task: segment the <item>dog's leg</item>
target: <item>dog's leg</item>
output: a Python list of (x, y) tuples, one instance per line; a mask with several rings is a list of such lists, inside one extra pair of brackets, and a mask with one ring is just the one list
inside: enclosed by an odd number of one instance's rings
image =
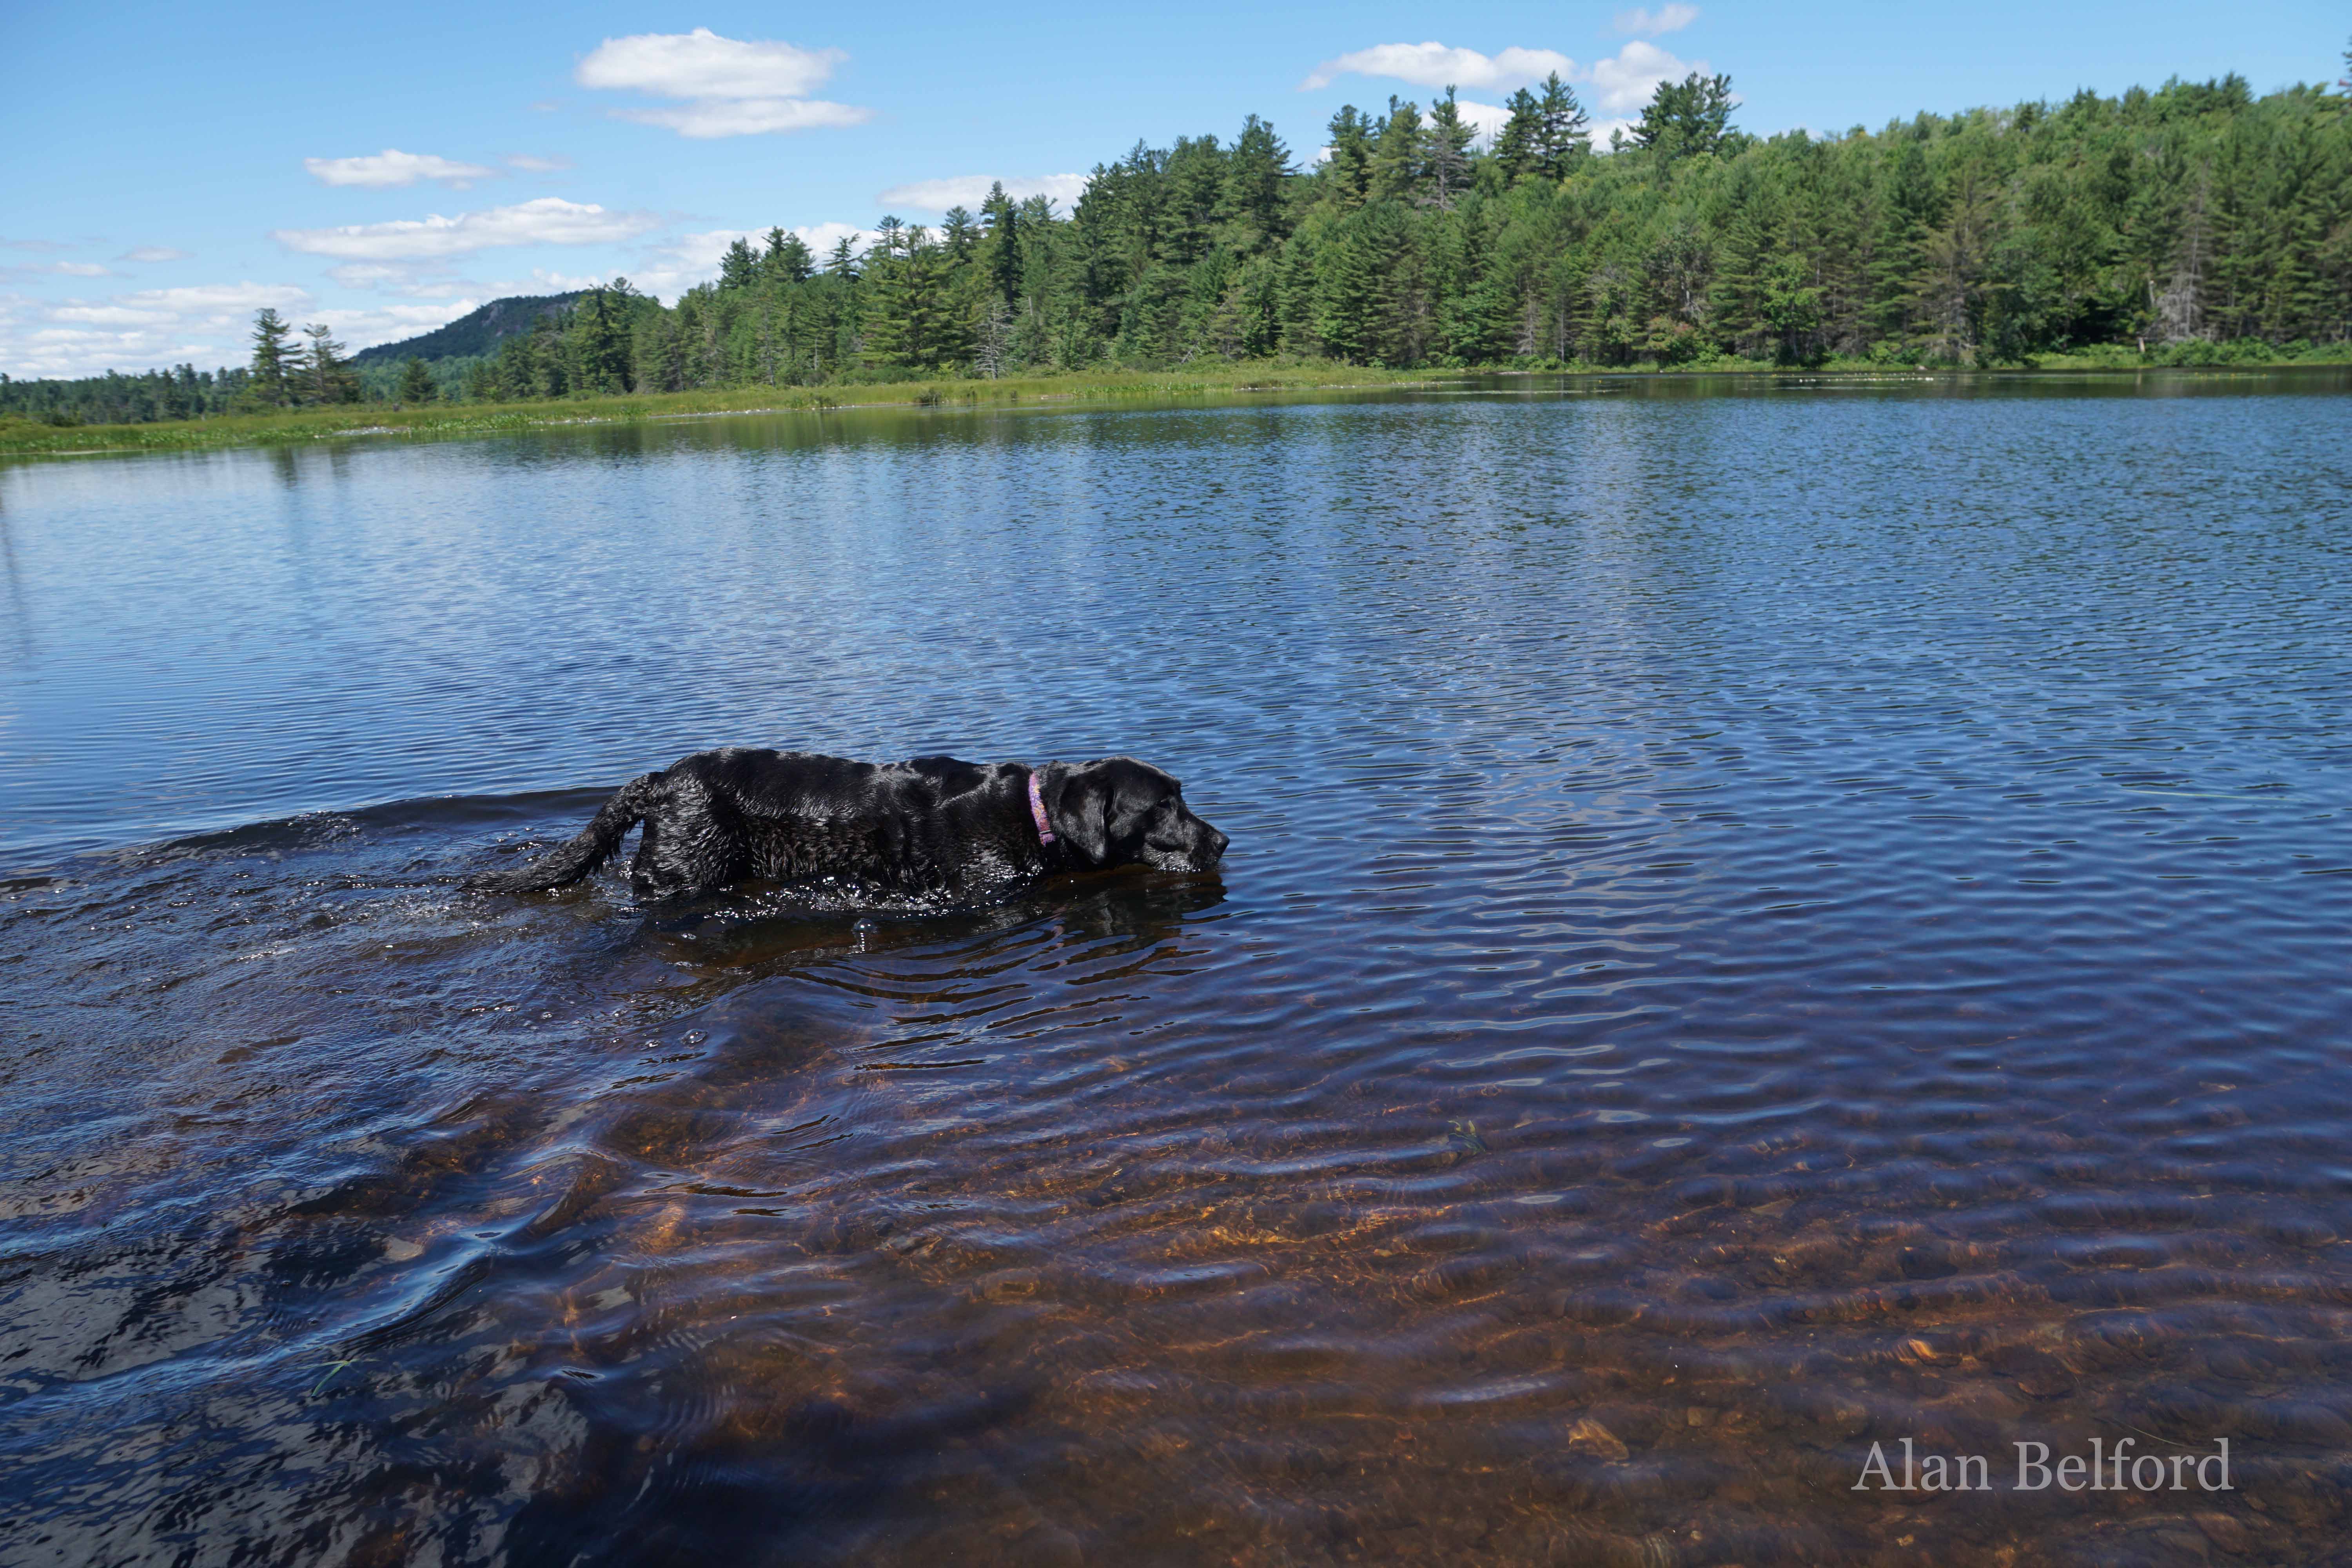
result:
[(750, 834), (742, 815), (728, 794), (694, 772), (679, 769), (672, 773), (659, 809), (646, 815), (645, 832), (632, 867), (633, 889), (641, 901), (651, 901), (683, 894), (713, 892), (751, 875)]

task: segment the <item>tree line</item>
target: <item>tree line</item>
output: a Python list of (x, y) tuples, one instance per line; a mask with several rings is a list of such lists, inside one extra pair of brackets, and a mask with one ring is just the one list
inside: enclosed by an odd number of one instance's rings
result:
[[(992, 189), (977, 214), (955, 207), (936, 228), (883, 217), (870, 245), (840, 242), (823, 257), (782, 227), (730, 246), (717, 279), (666, 307), (615, 279), (478, 359), (387, 373), (366, 390), (382, 398), (506, 401), (606, 393), (1130, 367), (1282, 356), (1392, 366), (1666, 366), (1722, 362), (1999, 364), (2101, 345), (2190, 360), (2236, 342), (2280, 350), (2352, 339), (2352, 99), (2310, 85), (2256, 97), (2240, 77), (1898, 121), (1881, 129), (1755, 137), (1737, 128), (1729, 78), (1696, 74), (1660, 84), (1636, 127), (1597, 150), (1574, 90), (1557, 78), (1511, 95), (1504, 127), (1482, 144), (1450, 89), (1426, 104), (1391, 97), (1383, 112), (1345, 107), (1328, 122), (1321, 153), (1303, 164), (1266, 121), (1251, 115), (1230, 142), (1202, 134), (1095, 166), (1073, 207)], [(244, 378), (209, 383), (230, 405), (289, 406), (359, 395), (323, 328), (299, 341), (265, 311)], [(0, 404), (35, 384), (0, 382)]]

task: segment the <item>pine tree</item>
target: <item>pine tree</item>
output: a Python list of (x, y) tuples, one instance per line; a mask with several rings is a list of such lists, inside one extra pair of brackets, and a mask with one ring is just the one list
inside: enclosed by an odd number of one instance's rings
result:
[(1166, 199), (1163, 224), (1156, 258), (1183, 268), (1200, 260), (1210, 245), (1225, 184), (1227, 155), (1213, 134), (1196, 138), (1179, 137), (1165, 164)]
[(1351, 210), (1365, 201), (1371, 181), (1371, 143), (1370, 124), (1353, 105), (1344, 105), (1329, 123), (1329, 156), (1325, 174), (1333, 205), (1342, 212)]
[(992, 293), (1008, 306), (1021, 297), (1023, 276), (1021, 223), (1016, 207), (999, 182), (995, 182), (982, 205), (982, 219), (987, 230), (983, 248)]
[(1384, 361), (1389, 344), (1391, 302), (1389, 272), (1402, 236), (1398, 209), (1391, 204), (1370, 204), (1336, 227), (1317, 268), (1315, 329), (1326, 353), (1349, 363), (1368, 363)]
[(570, 339), (572, 387), (583, 392), (610, 395), (632, 391), (630, 342), (635, 289), (625, 278), (616, 278), (611, 284), (590, 289), (574, 306)]
[(1433, 203), (1440, 210), (1450, 210), (1468, 182), (1471, 148), (1476, 131), (1462, 119), (1456, 100), (1456, 89), (1449, 84), (1443, 98), (1433, 102), (1427, 142), (1428, 154), (1426, 174)]
[(357, 374), (344, 356), (344, 345), (333, 339), (328, 325), (314, 322), (302, 329), (308, 342), (299, 356), (296, 377), (302, 401), (318, 405), (333, 405), (359, 401), (360, 388)]
[(1732, 104), (1729, 76), (1719, 74), (1710, 78), (1694, 71), (1681, 83), (1661, 80), (1633, 134), (1634, 145), (1655, 151), (1667, 159), (1723, 152), (1731, 134), (1728, 119)]
[(742, 289), (751, 287), (756, 280), (759, 273), (759, 258), (746, 238), (740, 236), (731, 242), (721, 258), (719, 285), (723, 289)]
[(866, 323), (865, 353), (876, 363), (930, 372), (961, 361), (971, 353), (971, 327), (950, 292), (950, 258), (918, 227), (908, 232), (904, 253), (870, 265), (867, 277), (873, 298)]
[(1293, 174), (1288, 151), (1269, 124), (1254, 114), (1248, 116), (1227, 160), (1219, 216), (1226, 226), (1235, 248), (1245, 255), (1265, 250), (1290, 233), (1285, 190)]
[(1516, 90), (1505, 100), (1509, 116), (1495, 144), (1492, 155), (1507, 184), (1535, 170), (1538, 147), (1542, 136), (1543, 118), (1541, 106), (1532, 92), (1523, 87)]
[(1418, 195), (1426, 162), (1424, 151), (1427, 139), (1417, 104), (1391, 96), (1389, 115), (1372, 143), (1369, 195), (1371, 200), (1412, 201)]
[(249, 370), (249, 386), (257, 402), (274, 407), (290, 406), (295, 397), (291, 372), (298, 363), (299, 353), (289, 346), (294, 329), (272, 308), (264, 308), (257, 312), (252, 337), (254, 350)]
[(804, 282), (815, 270), (814, 257), (805, 242), (798, 236), (777, 226), (772, 228), (766, 237), (766, 248), (761, 258), (761, 270), (772, 279), (790, 284)]
[(436, 400), (436, 388), (433, 377), (423, 360), (412, 355), (404, 361), (397, 394), (397, 401), (405, 407), (416, 407)]
[(1576, 95), (1555, 72), (1547, 77), (1536, 106), (1536, 123), (1530, 149), (1534, 171), (1546, 179), (1557, 181), (1564, 177), (1573, 161), (1589, 150), (1588, 117)]
[(979, 232), (969, 212), (959, 204), (950, 208), (943, 217), (941, 241), (952, 260), (959, 263), (969, 260), (977, 242)]

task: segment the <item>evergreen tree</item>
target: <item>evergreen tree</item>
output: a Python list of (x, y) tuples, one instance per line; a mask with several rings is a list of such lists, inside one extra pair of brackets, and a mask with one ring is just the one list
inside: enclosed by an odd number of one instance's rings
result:
[(876, 363), (933, 373), (969, 355), (971, 329), (950, 289), (951, 258), (919, 227), (907, 231), (903, 252), (870, 264), (866, 279), (872, 291), (871, 310), (866, 323), (865, 353)]
[(404, 360), (396, 399), (403, 406), (416, 407), (435, 400), (436, 386), (432, 376), (424, 361), (413, 355)]
[(1225, 163), (1225, 180), (1219, 213), (1235, 248), (1244, 254), (1261, 252), (1287, 236), (1290, 228), (1286, 211), (1286, 186), (1294, 176), (1287, 149), (1268, 123), (1254, 114), (1248, 116)]
[(357, 402), (361, 394), (357, 374), (344, 356), (344, 345), (333, 339), (328, 325), (314, 322), (302, 329), (308, 341), (295, 366), (301, 401), (320, 406)]
[(1337, 226), (1318, 259), (1314, 289), (1316, 333), (1325, 353), (1348, 363), (1367, 363), (1383, 361), (1388, 345), (1391, 298), (1388, 272), (1402, 228), (1393, 204), (1368, 204)]
[(979, 232), (969, 212), (960, 205), (950, 208), (944, 216), (940, 240), (954, 261), (961, 262), (969, 260), (976, 247)]
[(1023, 293), (1024, 259), (1018, 210), (999, 182), (994, 182), (982, 206), (982, 219), (987, 233), (983, 245), (992, 293), (1008, 306)]
[(1634, 145), (1655, 151), (1666, 159), (1722, 152), (1731, 132), (1727, 121), (1732, 104), (1729, 76), (1719, 74), (1710, 78), (1693, 71), (1682, 83), (1661, 80), (1633, 134)]
[(1506, 185), (1535, 169), (1538, 149), (1543, 135), (1543, 110), (1534, 93), (1523, 87), (1514, 91), (1505, 101), (1509, 116), (1495, 144), (1492, 155)]
[(1213, 134), (1195, 138), (1179, 137), (1165, 164), (1166, 189), (1160, 241), (1156, 250), (1157, 258), (1185, 268), (1202, 260), (1212, 246), (1226, 184), (1228, 154)]
[(1535, 107), (1535, 124), (1528, 150), (1534, 172), (1548, 180), (1557, 181), (1564, 177), (1574, 160), (1589, 151), (1588, 117), (1576, 95), (1555, 71), (1547, 77)]
[(1370, 126), (1353, 105), (1344, 105), (1329, 123), (1330, 144), (1326, 177), (1333, 203), (1343, 212), (1361, 205), (1368, 194), (1371, 179), (1372, 153)]
[(1467, 185), (1475, 129), (1461, 118), (1454, 87), (1449, 84), (1443, 98), (1433, 102), (1427, 142), (1428, 155), (1425, 175), (1434, 205), (1443, 210), (1451, 210), (1460, 194)]
[(1383, 121), (1372, 145), (1369, 196), (1371, 200), (1412, 201), (1419, 195), (1426, 164), (1425, 145), (1427, 139), (1417, 104), (1391, 96), (1389, 117)]
[(805, 281), (815, 270), (814, 258), (806, 243), (795, 235), (777, 226), (772, 228), (766, 237), (766, 248), (761, 258), (761, 269), (770, 279), (788, 284), (796, 284)]
[[(616, 278), (611, 284), (590, 289), (574, 306), (569, 337), (572, 386), (581, 392), (612, 395), (632, 390), (631, 346), (635, 289), (625, 278)], [(750, 254), (749, 246), (739, 240), (747, 258)]]
[(747, 239), (738, 236), (729, 246), (721, 258), (719, 285), (722, 289), (748, 289), (756, 281), (759, 274), (759, 258)]
[(289, 345), (294, 331), (274, 308), (264, 308), (257, 312), (252, 337), (254, 347), (249, 371), (249, 385), (257, 403), (276, 408), (292, 405), (294, 388), (292, 374), (299, 354)]

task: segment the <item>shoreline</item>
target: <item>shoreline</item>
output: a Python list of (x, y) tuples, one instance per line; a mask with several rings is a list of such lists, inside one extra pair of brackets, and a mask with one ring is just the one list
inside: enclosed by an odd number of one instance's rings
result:
[(2346, 368), (2352, 355), (2182, 365), (2119, 363), (2105, 354), (2050, 356), (2033, 363), (1972, 368), (1836, 362), (1816, 366), (1714, 363), (1666, 367), (1486, 368), (1394, 371), (1371, 367), (1265, 365), (1224, 375), (1180, 371), (1061, 374), (1040, 376), (709, 390), (571, 398), (523, 404), (454, 405), (417, 408), (314, 409), (142, 424), (54, 426), (26, 420), (0, 420), (0, 459), (227, 449), (378, 437), (445, 437), (583, 425), (614, 425), (684, 419), (884, 409), (1105, 404), (1167, 398), (1415, 389), (1509, 377), (1529, 381), (1618, 378), (1850, 379), (2033, 376), (2243, 375)]

